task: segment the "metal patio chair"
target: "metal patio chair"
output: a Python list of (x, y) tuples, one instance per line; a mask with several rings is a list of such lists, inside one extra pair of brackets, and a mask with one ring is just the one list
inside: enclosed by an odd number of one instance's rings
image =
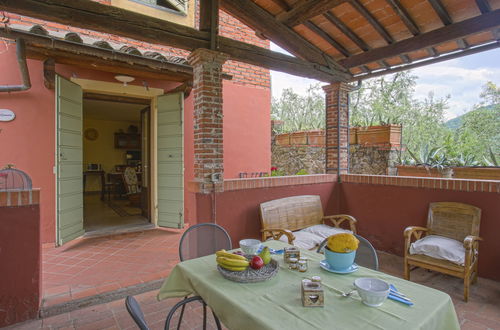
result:
[[(230, 236), (224, 228), (214, 223), (200, 223), (188, 228), (182, 236), (179, 245), (179, 257), (181, 262), (184, 261), (212, 254), (221, 249), (232, 250), (232, 245)], [(172, 309), (181, 307), (181, 312), (177, 329), (179, 329), (182, 321), (186, 304), (188, 299), (201, 300), (203, 304), (203, 309), (204, 321), (203, 319), (204, 330), (206, 327), (206, 306), (201, 297), (197, 296), (189, 298), (186, 297)], [(213, 315), (218, 329), (221, 329), (219, 320), (213, 312)]]
[[(369, 268), (374, 270), (378, 270), (379, 266), (378, 260), (378, 256), (376, 251), (370, 242), (363, 237), (359, 235), (355, 234), (356, 237), (359, 241), (359, 245), (357, 250), (355, 258), (355, 263), (361, 266)], [(323, 253), (323, 249), (324, 249), (327, 243), (328, 239), (325, 239), (318, 247), (316, 253)]]

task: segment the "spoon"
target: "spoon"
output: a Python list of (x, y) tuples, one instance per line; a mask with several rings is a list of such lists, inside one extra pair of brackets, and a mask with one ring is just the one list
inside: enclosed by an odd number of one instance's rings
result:
[(350, 290), (352, 291), (345, 293), (346, 292), (342, 292), (341, 296), (343, 297), (347, 297), (352, 296), (350, 295), (356, 291), (354, 288), (353, 290)]

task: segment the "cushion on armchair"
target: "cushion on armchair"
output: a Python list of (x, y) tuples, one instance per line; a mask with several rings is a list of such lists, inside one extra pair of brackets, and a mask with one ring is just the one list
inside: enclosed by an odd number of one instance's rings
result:
[[(300, 248), (306, 249), (308, 250), (313, 249), (320, 244), (323, 240), (323, 238), (317, 235), (310, 233), (301, 231), (292, 232), (295, 237), (295, 240), (293, 241), (293, 245)], [(279, 238), (279, 240), (288, 243), (288, 238), (284, 235)]]
[(317, 224), (319, 225), (315, 225), (302, 229), (301, 232), (306, 232), (314, 234), (324, 239), (332, 235), (338, 234), (341, 233), (352, 233), (352, 231), (334, 227), (328, 225), (322, 224)]
[(434, 258), (447, 260), (456, 264), (464, 266), (465, 261), (465, 248), (463, 247), (463, 243), (453, 239), (441, 236), (434, 235), (430, 235), (412, 243), (409, 250), (410, 254), (422, 254)]

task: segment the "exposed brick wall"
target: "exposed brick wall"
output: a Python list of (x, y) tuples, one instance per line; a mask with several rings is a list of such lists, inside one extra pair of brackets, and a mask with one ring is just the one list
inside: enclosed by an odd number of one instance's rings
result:
[[(223, 125), (222, 80), (222, 65), (228, 59), (225, 54), (205, 49), (198, 49), (191, 53), (188, 59), (189, 63), (193, 66), (194, 76), (193, 86), (194, 104), (194, 171), (196, 181), (210, 185), (211, 181), (211, 175), (217, 173), (223, 174)], [(210, 191), (212, 187), (207, 187), (204, 191)], [(223, 186), (215, 188), (223, 188)]]
[[(326, 115), (326, 173), (335, 173), (340, 165), (340, 174), (348, 173), (348, 149), (349, 145), (348, 126), (349, 119), (348, 100), (349, 96), (348, 93), (350, 88), (348, 84), (344, 83), (334, 83), (323, 87), (325, 93)], [(340, 139), (337, 138), (340, 133)], [(340, 124), (340, 129), (338, 128)]]
[[(268, 69), (240, 62), (232, 61), (227, 61), (224, 67), (224, 72), (233, 75), (232, 81), (235, 83), (263, 88), (270, 88), (270, 73)], [(219, 24), (219, 31), (220, 35), (233, 39), (265, 48), (269, 48), (271, 43), (267, 40), (263, 40), (256, 36), (255, 31), (242, 23), (238, 20), (223, 11), (220, 11)]]
[[(146, 51), (156, 51), (168, 56), (174, 56), (187, 57), (189, 52), (181, 49), (154, 44), (147, 43), (132, 39), (109, 34), (64, 25), (32, 18), (11, 13), (6, 13), (10, 20), (9, 24), (32, 26), (32, 25), (39, 24), (49, 31), (62, 32), (74, 32), (79, 34), (83, 37), (95, 38), (138, 48), (143, 53)], [(223, 68), (224, 72), (233, 76), (232, 82), (238, 84), (251, 86), (259, 88), (270, 88), (270, 74), (269, 70), (256, 66), (234, 61), (227, 61)], [(270, 41), (258, 38), (253, 30), (225, 12), (220, 11), (220, 35), (251, 44), (266, 48), (270, 47)], [(93, 0), (103, 4), (110, 5), (110, 0)], [(195, 17), (198, 23), (198, 10)], [(196, 1), (197, 5), (200, 1)]]

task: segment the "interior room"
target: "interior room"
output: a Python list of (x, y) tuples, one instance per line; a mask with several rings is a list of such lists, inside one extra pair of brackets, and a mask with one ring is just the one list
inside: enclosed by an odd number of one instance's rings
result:
[(148, 180), (144, 173), (143, 169), (148, 167), (149, 123), (149, 100), (133, 99), (85, 93), (83, 103), (83, 175), (84, 209), (84, 228), (87, 234), (97, 232), (120, 231), (150, 225), (149, 216), (149, 199), (147, 185)]

